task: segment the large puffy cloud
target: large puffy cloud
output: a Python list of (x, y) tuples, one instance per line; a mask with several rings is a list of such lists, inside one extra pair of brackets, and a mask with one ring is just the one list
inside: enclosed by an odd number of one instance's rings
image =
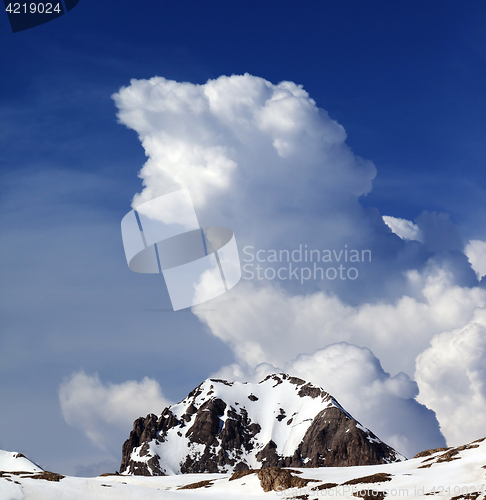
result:
[[(444, 213), (424, 212), (412, 223), (396, 217), (387, 217), (387, 224), (375, 208), (364, 209), (358, 199), (370, 191), (376, 170), (373, 164), (356, 156), (345, 143), (346, 135), (343, 128), (318, 107), (301, 86), (288, 81), (277, 84), (247, 74), (242, 76), (221, 77), (201, 85), (174, 82), (159, 77), (148, 80), (132, 80), (131, 84), (114, 95), (120, 122), (138, 133), (148, 159), (140, 172), (145, 189), (133, 199), (133, 207), (154, 197), (185, 187), (189, 187), (201, 224), (230, 226), (234, 231), (240, 248), (292, 250), (305, 245), (310, 249), (370, 249), (372, 260), (356, 264), (358, 279), (264, 280), (243, 281), (235, 288), (212, 302), (210, 311), (195, 311), (201, 321), (219, 338), (232, 347), (237, 361), (236, 373), (248, 374), (258, 366), (264, 371), (276, 366), (284, 367), (300, 353), (317, 353), (328, 345), (344, 341), (369, 348), (389, 372), (413, 373), (416, 356), (426, 348), (435, 334), (463, 326), (470, 321), (476, 307), (486, 307), (486, 291), (477, 287), (477, 279), (463, 250), (464, 246), (458, 229)], [(378, 384), (380, 395), (369, 399), (377, 404), (389, 393), (384, 388), (393, 386), (412, 387), (404, 378), (388, 377), (395, 382)], [(408, 433), (389, 429), (385, 432), (406, 448), (415, 446)], [(347, 382), (336, 387), (336, 394), (355, 394)], [(398, 430), (414, 413), (397, 416), (395, 424)]]
[(132, 80), (131, 85), (114, 95), (120, 121), (138, 133), (148, 159), (139, 174), (145, 187), (134, 199), (133, 206), (163, 194), (185, 187), (189, 188), (201, 224), (226, 225), (234, 229), (239, 244), (254, 244), (261, 248), (292, 248), (300, 243), (318, 246), (343, 247), (345, 243), (365, 245), (374, 225), (378, 225), (383, 233), (387, 231), (382, 219), (376, 213), (368, 214), (357, 200), (370, 191), (376, 170), (373, 164), (356, 156), (345, 143), (346, 135), (343, 128), (318, 107), (302, 87), (291, 82), (283, 82), (275, 85), (263, 79), (246, 74), (241, 76), (221, 77), (201, 85), (175, 82), (158, 77), (147, 80)]
[(392, 304), (381, 302), (352, 307), (334, 295), (319, 292), (308, 295), (291, 295), (284, 290), (270, 284), (256, 286), (251, 282), (244, 282), (228, 293), (214, 300), (211, 311), (194, 311), (202, 321), (207, 324), (213, 333), (231, 346), (239, 362), (252, 367), (265, 362), (280, 366), (300, 352), (310, 352), (335, 342), (343, 341), (369, 347), (382, 362), (387, 370), (413, 374), (416, 355), (426, 349), (434, 334), (464, 325), (472, 318), (475, 308), (486, 306), (486, 291), (477, 287), (471, 288), (458, 286), (454, 281), (454, 275), (440, 266), (432, 266), (422, 273), (410, 271), (408, 275), (409, 293)]
[(337, 295), (348, 304), (379, 300), (391, 302), (406, 293), (407, 281), (404, 275), (406, 270), (423, 266), (430, 255), (418, 241), (404, 241), (394, 235), (375, 208), (364, 209), (358, 199), (371, 190), (376, 170), (373, 164), (355, 155), (345, 143), (345, 130), (321, 109), (302, 87), (291, 82), (271, 83), (261, 78), (246, 74), (220, 77), (201, 85), (175, 82), (158, 76), (147, 80), (132, 80), (130, 85), (114, 95), (120, 122), (137, 132), (148, 159), (139, 174), (145, 187), (133, 200), (134, 207), (157, 196), (185, 187), (189, 188), (201, 225), (226, 225), (234, 230), (240, 250), (249, 245), (257, 249), (292, 250), (305, 245), (310, 249), (345, 249), (370, 250), (373, 258), (359, 269), (359, 278), (354, 281), (314, 279), (298, 286), (294, 281), (280, 281), (279, 286), (299, 294), (325, 290)]
[(486, 408), (486, 309), (478, 309), (469, 323), (462, 327), (438, 334), (432, 339), (431, 346), (418, 357), (415, 376), (420, 389), (419, 400), (435, 411), (439, 419), (442, 430), (450, 445), (457, 445), (485, 436)]
[(343, 195), (359, 196), (370, 191), (375, 169), (372, 164), (354, 156), (344, 143), (346, 136), (344, 129), (319, 108), (302, 87), (291, 82), (284, 82), (274, 85), (263, 79), (246, 74), (241, 76), (221, 77), (201, 85), (176, 82), (157, 77), (146, 80), (132, 80), (130, 87), (121, 89), (114, 97), (119, 110), (120, 121), (137, 132), (149, 159), (140, 173), (146, 187), (134, 200), (135, 205), (161, 194), (185, 187), (190, 189), (197, 207), (208, 205), (222, 191), (240, 194), (248, 206), (248, 195), (256, 188), (253, 198), (259, 199), (258, 207), (270, 208), (276, 202), (281, 206), (304, 208), (312, 203), (326, 203), (330, 194), (335, 202)]
[[(454, 283), (454, 275), (436, 264), (422, 273), (411, 271), (408, 277), (411, 295), (403, 297), (393, 304), (379, 303), (353, 307), (345, 304), (337, 297), (320, 292), (307, 296), (291, 295), (273, 286), (255, 287), (250, 281), (216, 300), (212, 311), (195, 312), (210, 328), (212, 332), (230, 345), (234, 350), (238, 363), (221, 371), (220, 376), (243, 379), (256, 370), (259, 376), (274, 371), (273, 366), (319, 384), (338, 398), (353, 415), (404, 454), (411, 456), (425, 448), (444, 446), (445, 442), (440, 433), (437, 419), (424, 406), (436, 411), (440, 422), (447, 421), (448, 408), (443, 411), (430, 396), (431, 390), (417, 402), (417, 385), (404, 373), (392, 376), (384, 372), (379, 361), (370, 350), (351, 347), (324, 346), (343, 341), (369, 347), (382, 361), (389, 372), (405, 371), (412, 374), (416, 357), (429, 346), (434, 334), (466, 324), (474, 317), (477, 308), (486, 306), (486, 291), (479, 288), (462, 287)], [(449, 427), (443, 425), (444, 435), (454, 443), (470, 441), (471, 432), (455, 418)], [(448, 383), (434, 386), (434, 396), (439, 399), (448, 397)], [(474, 403), (464, 399), (461, 403), (461, 414), (475, 413)], [(420, 387), (422, 392), (423, 378), (419, 373)], [(299, 356), (295, 359), (296, 353), (312, 353)], [(455, 435), (449, 431), (456, 425)], [(437, 368), (432, 364), (431, 373)]]
[(406, 456), (410, 457), (426, 448), (445, 446), (445, 440), (440, 432), (438, 423), (434, 413), (414, 400), (418, 393), (418, 385), (403, 373), (392, 376), (384, 371), (379, 361), (369, 349), (342, 342), (318, 350), (312, 354), (300, 354), (294, 359), (282, 365), (280, 369), (264, 363), (248, 371), (236, 364), (222, 368), (215, 376), (231, 379), (260, 381), (268, 373), (283, 371), (319, 385), (331, 394), (338, 398), (340, 404), (364, 425), (368, 427), (382, 439)]
[(65, 420), (68, 424), (82, 429), (94, 445), (117, 456), (120, 448), (120, 442), (127, 437), (134, 420), (140, 416), (150, 413), (160, 413), (162, 409), (171, 404), (163, 395), (159, 384), (155, 381), (146, 377), (141, 381), (127, 381), (120, 384), (103, 384), (98, 375), (88, 375), (81, 371), (74, 374), (60, 386), (59, 397), (62, 412)]

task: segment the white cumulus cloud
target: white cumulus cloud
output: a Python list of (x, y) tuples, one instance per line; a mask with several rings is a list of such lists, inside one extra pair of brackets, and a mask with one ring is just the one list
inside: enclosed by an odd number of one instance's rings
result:
[(478, 240), (472, 240), (465, 246), (465, 252), (479, 280), (486, 275), (486, 242)]
[(476, 308), (486, 306), (486, 291), (480, 288), (462, 287), (454, 284), (454, 276), (438, 266), (423, 273), (415, 271), (408, 273), (409, 294), (391, 304), (383, 302), (350, 306), (336, 296), (322, 292), (306, 295), (293, 295), (270, 284), (259, 286), (247, 281), (213, 301), (212, 311), (194, 312), (203, 323), (207, 324), (214, 334), (232, 347), (239, 363), (253, 367), (265, 362), (280, 367), (299, 352), (311, 353), (330, 344), (342, 341), (369, 347), (389, 371), (414, 374), (415, 358), (427, 347), (434, 334), (463, 325), (470, 321)]
[(486, 309), (478, 309), (470, 322), (465, 326), (438, 334), (432, 339), (431, 346), (418, 357), (415, 375), (420, 391), (419, 401), (435, 411), (439, 419), (442, 430), (449, 444), (453, 446), (486, 436)]
[(445, 441), (439, 429), (439, 425), (434, 413), (415, 400), (418, 390), (417, 384), (402, 372), (392, 376), (384, 371), (379, 361), (369, 349), (339, 341), (311, 354), (302, 354), (278, 368), (264, 363), (248, 370), (237, 364), (224, 367), (213, 376), (233, 380), (250, 380), (256, 382), (261, 380), (269, 373), (285, 372), (320, 386), (336, 398), (342, 406), (364, 425), (371, 429), (380, 438), (406, 456), (411, 457), (424, 449), (445, 446)]
[[(159, 195), (185, 187), (189, 188), (201, 221), (231, 226), (239, 236), (246, 235), (262, 242), (276, 242), (292, 228), (292, 240), (320, 237), (324, 232), (334, 241), (366, 232), (365, 216), (357, 199), (370, 191), (376, 170), (373, 164), (354, 155), (345, 143), (346, 135), (344, 129), (321, 109), (302, 87), (292, 82), (271, 83), (265, 79), (246, 74), (220, 77), (201, 85), (175, 82), (158, 76), (147, 80), (132, 80), (130, 86), (123, 88), (113, 96), (119, 111), (119, 121), (138, 133), (148, 159), (139, 174), (145, 187), (134, 199), (134, 207)], [(336, 217), (315, 219), (316, 229), (312, 232), (301, 222), (319, 208), (334, 213)], [(287, 212), (287, 217), (282, 216), (282, 210)]]
[[(377, 209), (362, 207), (359, 198), (370, 192), (376, 171), (374, 165), (354, 154), (346, 144), (345, 129), (322, 110), (301, 86), (291, 82), (272, 83), (264, 79), (247, 74), (220, 77), (201, 85), (177, 82), (158, 77), (134, 81), (114, 95), (120, 122), (137, 132), (148, 159), (139, 174), (145, 188), (133, 198), (133, 207), (165, 193), (188, 187), (201, 224), (231, 226), (241, 251), (247, 244), (256, 250), (292, 250), (305, 245), (310, 249), (368, 249), (373, 259), (360, 265), (357, 280), (310, 280), (304, 284), (296, 280), (242, 280), (234, 289), (211, 302), (211, 311), (195, 312), (212, 333), (233, 348), (237, 364), (229, 372), (248, 374), (257, 368), (263, 372), (277, 366), (284, 368), (301, 353), (308, 353), (310, 366), (332, 344), (345, 342), (371, 349), (359, 362), (360, 370), (368, 366), (373, 374), (369, 381), (373, 404), (398, 398), (407, 408), (392, 421), (396, 431), (383, 425), (386, 433), (405, 449), (415, 449), (416, 437), (402, 429), (424, 409), (411, 397), (404, 397), (415, 384), (399, 371), (412, 375), (417, 357), (438, 333), (463, 327), (472, 320), (476, 307), (486, 307), (486, 290), (478, 287), (458, 229), (446, 214), (425, 211), (413, 222), (389, 216), (382, 217)], [(334, 396), (357, 394), (344, 374)], [(401, 237), (396, 239), (387, 226)]]
[(81, 371), (74, 374), (60, 386), (59, 397), (62, 413), (66, 422), (70, 425), (82, 429), (94, 445), (107, 451), (120, 452), (122, 441), (127, 438), (134, 420), (139, 417), (151, 413), (159, 414), (167, 406), (172, 403), (163, 396), (159, 383), (146, 377), (141, 381), (128, 381), (118, 384), (103, 384), (98, 375), (88, 375)]
[[(435, 411), (441, 424), (447, 421), (447, 411), (442, 413), (430, 398), (416, 399), (418, 385), (405, 372), (413, 374), (415, 358), (428, 347), (434, 335), (446, 329), (457, 328), (469, 322), (478, 307), (486, 306), (486, 291), (479, 288), (462, 287), (454, 284), (454, 276), (439, 266), (421, 274), (415, 271), (409, 273), (410, 290), (415, 296), (404, 296), (393, 304), (377, 303), (351, 307), (338, 298), (321, 292), (306, 296), (292, 295), (272, 286), (259, 287), (246, 283), (215, 301), (213, 311), (195, 312), (209, 326), (212, 332), (231, 346), (238, 362), (222, 370), (219, 376), (244, 380), (256, 369), (259, 377), (275, 370), (274, 367), (318, 384), (331, 393), (359, 420), (387, 442), (409, 457), (424, 449), (445, 446), (445, 440), (441, 434), (436, 416), (428, 408)], [(442, 425), (445, 437), (453, 442), (468, 442), (471, 433), (455, 419), (455, 437)], [(449, 388), (446, 383), (436, 387), (436, 398), (447, 398)], [(370, 349), (360, 348), (347, 344), (356, 344)]]

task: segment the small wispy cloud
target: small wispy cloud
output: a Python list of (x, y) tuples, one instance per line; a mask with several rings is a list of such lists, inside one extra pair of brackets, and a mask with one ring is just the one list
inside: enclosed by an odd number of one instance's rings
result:
[(383, 216), (383, 221), (391, 228), (392, 232), (404, 240), (411, 240), (422, 241), (422, 234), (418, 226), (412, 222), (408, 220), (402, 218), (398, 218), (390, 216)]

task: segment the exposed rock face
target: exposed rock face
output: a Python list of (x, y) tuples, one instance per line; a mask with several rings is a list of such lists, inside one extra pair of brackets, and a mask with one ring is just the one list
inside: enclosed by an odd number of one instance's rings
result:
[(281, 467), (307, 467), (369, 465), (397, 461), (405, 459), (356, 421), (324, 390), (300, 379), (283, 374), (268, 376), (258, 384), (236, 383), (213, 379), (207, 380), (190, 393), (182, 402), (165, 409), (159, 417), (153, 414), (136, 420), (129, 438), (123, 445), (120, 473), (142, 475), (154, 475), (207, 472), (233, 472), (252, 468)]
[(300, 478), (290, 473), (295, 472), (287, 469), (283, 469), (279, 467), (267, 467), (269, 468), (260, 469), (257, 473), (261, 485), (264, 492), (275, 491), (283, 491), (292, 488), (302, 488), (306, 487), (308, 483), (313, 482), (317, 480)]
[[(370, 431), (364, 428), (360, 428), (359, 424), (353, 419), (351, 419), (336, 406), (322, 411), (314, 420), (306, 433), (298, 451), (300, 455), (308, 458), (307, 467), (370, 465), (380, 463), (390, 454), (390, 447), (380, 440)], [(332, 449), (332, 453), (327, 452)]]

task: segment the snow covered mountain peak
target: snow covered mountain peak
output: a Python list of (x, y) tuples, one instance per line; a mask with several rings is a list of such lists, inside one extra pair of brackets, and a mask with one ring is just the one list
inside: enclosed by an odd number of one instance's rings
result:
[(31, 461), (22, 454), (21, 453), (5, 451), (6, 450), (0, 450), (0, 471), (7, 472), (19, 471), (30, 472), (42, 472), (43, 470), (41, 467)]
[(402, 456), (383, 442), (346, 412), (333, 397), (322, 389), (301, 379), (284, 374), (271, 374), (257, 384), (210, 379), (203, 382), (178, 404), (165, 408), (159, 417), (152, 414), (136, 420), (129, 438), (123, 446), (123, 457), (120, 471), (125, 474), (155, 475), (202, 472), (223, 472), (271, 466), (312, 467), (358, 465), (369, 465), (404, 460)]

